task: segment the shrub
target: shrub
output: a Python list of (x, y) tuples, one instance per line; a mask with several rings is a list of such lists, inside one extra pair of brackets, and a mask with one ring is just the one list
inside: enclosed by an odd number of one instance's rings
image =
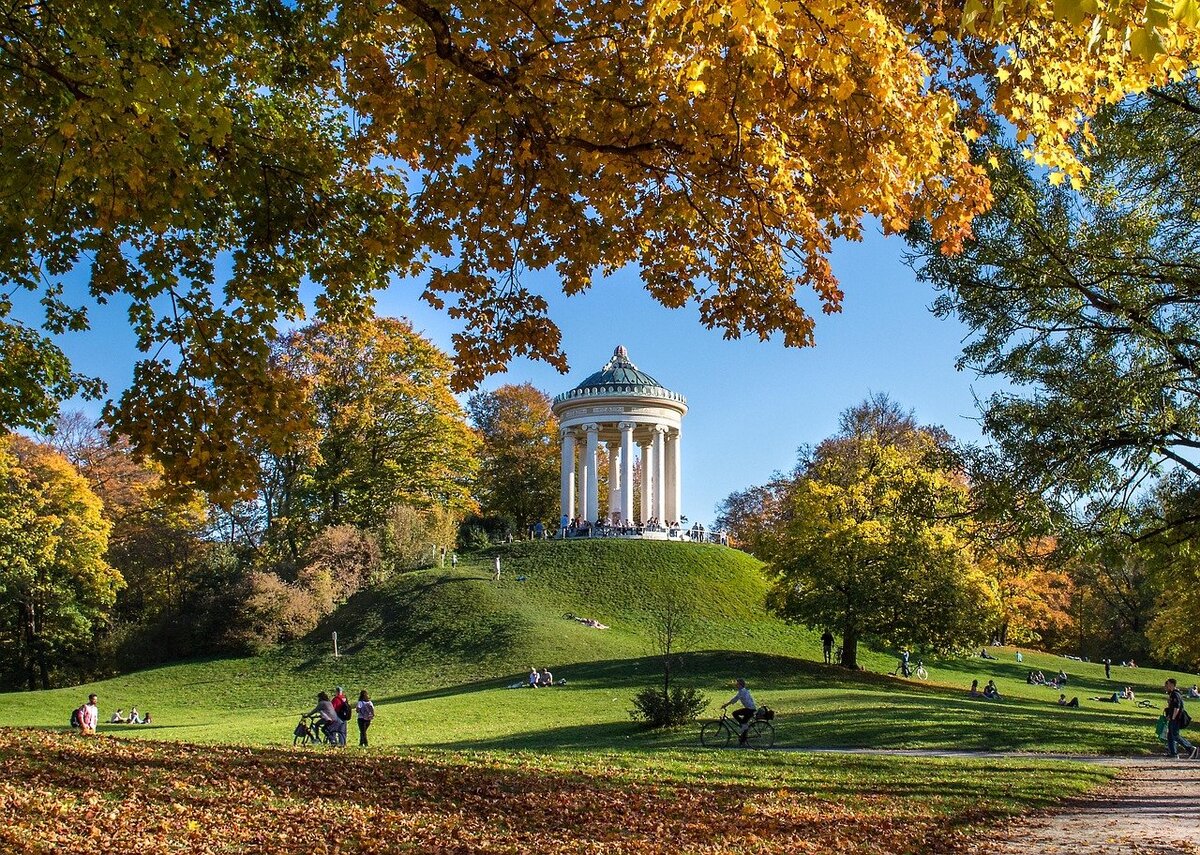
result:
[(380, 547), (373, 536), (347, 525), (325, 528), (308, 544), (303, 557), (304, 565), (298, 575), (298, 583), (311, 592), (323, 615), (333, 611), (336, 605), (370, 584), (377, 578), (380, 566)]
[(645, 688), (633, 698), (635, 709), (630, 712), (631, 718), (642, 722), (652, 728), (679, 726), (694, 721), (708, 705), (708, 698), (696, 689), (673, 686), (669, 693), (657, 688)]
[(309, 590), (295, 583), (287, 583), (274, 573), (252, 570), (243, 581), (241, 602), (238, 615), (229, 630), (228, 639), (233, 646), (251, 653), (261, 653), (275, 644), (300, 638), (315, 627), (323, 615)]

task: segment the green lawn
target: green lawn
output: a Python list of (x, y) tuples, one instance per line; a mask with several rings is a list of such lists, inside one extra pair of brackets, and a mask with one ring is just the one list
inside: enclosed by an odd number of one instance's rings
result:
[[(1157, 750), (1153, 732), (1165, 671), (1115, 668), (1112, 681), (1104, 680), (1102, 667), (1029, 651), (1020, 665), (1009, 648), (996, 650), (999, 662), (966, 657), (927, 661), (931, 678), (925, 684), (883, 676), (896, 666), (892, 654), (865, 650), (859, 658), (868, 670), (857, 674), (821, 664), (819, 633), (777, 621), (763, 610), (766, 583), (754, 558), (724, 547), (641, 542), (518, 543), (464, 560), (457, 569), (409, 573), (383, 589), (357, 595), (303, 642), (257, 658), (193, 662), (158, 668), (72, 689), (5, 695), (0, 706), (0, 726), (64, 727), (70, 711), (90, 690), (100, 693), (102, 711), (135, 705), (154, 714), (153, 727), (105, 726), (103, 732), (196, 742), (288, 743), (298, 713), (312, 706), (314, 692), (337, 685), (370, 691), (379, 709), (372, 736), (382, 745), (463, 749), (596, 750), (661, 750), (695, 745), (695, 727), (666, 733), (641, 731), (628, 718), (632, 694), (659, 679), (650, 629), (655, 608), (669, 598), (684, 604), (695, 619), (691, 647), (679, 670), (680, 680), (709, 694), (711, 712), (732, 694), (731, 678), (745, 675), (758, 699), (779, 711), (777, 744), (786, 747), (922, 747), (1135, 754)], [(1054, 674), (1061, 666), (1072, 677), (1067, 696), (1080, 696), (1080, 710), (1058, 708), (1056, 691), (1024, 683), (1030, 667)], [(532, 665), (547, 665), (570, 685), (550, 690), (511, 690)], [(1086, 700), (1127, 684), (1156, 705), (1151, 709)], [(999, 703), (969, 700), (964, 692), (972, 679), (995, 679), (1006, 699)], [(565, 617), (565, 612), (594, 617), (612, 628), (597, 631)], [(492, 556), (501, 555), (505, 573), (499, 586), (489, 581)], [(338, 631), (342, 656), (334, 661), (329, 637)]]
[[(19, 839), (26, 852), (76, 848), (102, 827), (113, 847), (137, 851), (369, 851), (440, 847), (487, 851), (954, 852), (1007, 816), (1045, 807), (1112, 777), (1108, 767), (1033, 758), (938, 758), (792, 751), (805, 748), (919, 748), (1134, 754), (1158, 750), (1152, 731), (1165, 672), (1117, 668), (1106, 682), (1102, 667), (1029, 651), (1019, 665), (1012, 649), (996, 650), (997, 661), (968, 658), (928, 659), (928, 682), (892, 678), (893, 652), (862, 650), (860, 673), (822, 664), (818, 632), (787, 624), (765, 612), (766, 579), (752, 557), (718, 546), (601, 541), (515, 544), (465, 559), (458, 568), (411, 573), (350, 600), (305, 640), (259, 657), (178, 663), (70, 689), (4, 695), (0, 701), (0, 760), (11, 783), (0, 782), (0, 808), (9, 819), (0, 847)], [(633, 694), (661, 678), (653, 637), (654, 614), (668, 600), (684, 607), (693, 620), (688, 650), (676, 669), (677, 679), (708, 694), (710, 714), (733, 693), (732, 678), (746, 676), (758, 701), (778, 710), (776, 751), (709, 751), (699, 747), (697, 725), (666, 731), (645, 731), (628, 718)], [(370, 691), (378, 706), (369, 749), (339, 750), (291, 747), (296, 716), (333, 685)], [(118, 706), (153, 712), (153, 726), (102, 725), (99, 740), (64, 735), (69, 711), (94, 690), (106, 715)], [(1061, 666), (1070, 676), (1068, 695), (1082, 698), (1080, 710), (1059, 708), (1055, 691), (1024, 683), (1029, 668), (1055, 674)], [(550, 667), (569, 684), (551, 689), (516, 689), (531, 665)], [(1088, 701), (1130, 684), (1156, 708)], [(1006, 699), (995, 704), (965, 696), (971, 679), (995, 679)], [(499, 553), (505, 570), (500, 584), (490, 582), (491, 561)], [(597, 631), (564, 615), (593, 617), (611, 627)], [(329, 637), (338, 631), (342, 656), (334, 660)]]

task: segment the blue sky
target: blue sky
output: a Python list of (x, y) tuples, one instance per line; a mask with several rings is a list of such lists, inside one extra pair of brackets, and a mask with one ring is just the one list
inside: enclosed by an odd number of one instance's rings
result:
[[(552, 395), (569, 389), (603, 365), (618, 344), (626, 345), (634, 364), (689, 400), (683, 435), (683, 512), (690, 520), (710, 521), (716, 504), (733, 491), (766, 481), (774, 471), (792, 468), (797, 447), (818, 442), (836, 430), (839, 413), (874, 392), (885, 392), (925, 423), (940, 424), (962, 440), (979, 440), (973, 392), (988, 389), (969, 373), (954, 370), (963, 332), (957, 322), (936, 320), (927, 309), (935, 296), (901, 261), (903, 241), (870, 233), (862, 243), (837, 245), (832, 261), (846, 293), (841, 314), (817, 316), (816, 347), (790, 350), (775, 341), (724, 341), (719, 332), (703, 329), (693, 306), (671, 311), (654, 302), (642, 288), (634, 268), (597, 282), (587, 294), (565, 298), (551, 279), (533, 281), (551, 302), (551, 315), (560, 326), (571, 370), (565, 377), (543, 363), (518, 358), (506, 374), (486, 379), (483, 388), (528, 381)], [(99, 375), (108, 382), (114, 399), (128, 382), (137, 356), (122, 305), (116, 303), (91, 309), (92, 331), (63, 339), (63, 347), (81, 372)], [(401, 283), (379, 296), (379, 313), (410, 318), (417, 329), (447, 351), (456, 322), (418, 301), (418, 285)], [(19, 300), (17, 313), (32, 321), (33, 301)], [(100, 402), (74, 405), (98, 415)]]

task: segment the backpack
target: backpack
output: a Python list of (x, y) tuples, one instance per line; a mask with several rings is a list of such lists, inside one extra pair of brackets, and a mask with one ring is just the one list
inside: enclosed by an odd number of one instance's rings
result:
[(759, 720), (772, 721), (775, 716), (775, 711), (765, 706), (761, 706), (756, 711), (755, 718)]
[(73, 709), (70, 716), (70, 728), (80, 728), (83, 726), (84, 714), (84, 707)]
[(344, 699), (341, 704), (336, 707), (335, 711), (339, 719), (343, 721), (350, 720), (352, 713), (349, 703)]

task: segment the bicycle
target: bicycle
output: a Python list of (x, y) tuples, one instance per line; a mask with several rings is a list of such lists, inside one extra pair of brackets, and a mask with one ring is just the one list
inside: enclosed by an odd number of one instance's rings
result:
[(319, 715), (301, 716), (299, 722), (294, 731), (293, 745), (315, 745), (329, 742), (328, 737), (325, 733), (322, 720)]
[(921, 659), (918, 659), (915, 666), (908, 668), (908, 674), (901, 674), (905, 667), (905, 663), (901, 662), (898, 666), (896, 670), (892, 672), (891, 676), (895, 676), (914, 677), (920, 680), (927, 680), (929, 675)]
[[(704, 747), (713, 748), (727, 747), (733, 739), (741, 738), (741, 726), (731, 717), (722, 712), (719, 719), (702, 724), (699, 740)], [(774, 728), (770, 721), (756, 717), (750, 720), (746, 735), (745, 745), (750, 748), (770, 748), (774, 743)]]

